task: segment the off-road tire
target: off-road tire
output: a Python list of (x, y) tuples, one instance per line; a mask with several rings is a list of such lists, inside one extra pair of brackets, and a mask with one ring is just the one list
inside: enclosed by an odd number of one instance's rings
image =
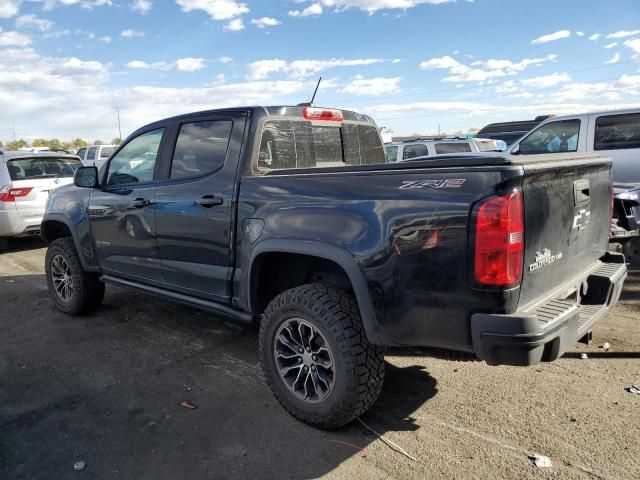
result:
[[(45, 269), (49, 294), (56, 307), (62, 312), (73, 316), (86, 314), (92, 312), (100, 306), (104, 298), (105, 286), (99, 279), (99, 274), (84, 271), (75, 247), (74, 240), (70, 237), (58, 239), (52, 242), (47, 251), (45, 261)], [(57, 256), (62, 256), (69, 267), (73, 281), (73, 292), (69, 301), (64, 301), (55, 291), (52, 278), (52, 261)]]
[[(384, 348), (371, 344), (367, 339), (355, 298), (347, 291), (321, 284), (307, 284), (284, 292), (275, 297), (268, 306), (262, 318), (259, 336), (259, 353), (265, 375), (272, 391), (279, 402), (291, 415), (312, 426), (325, 429), (336, 429), (348, 423), (368, 410), (378, 398), (384, 381)], [(334, 361), (334, 385), (327, 397), (318, 403), (310, 403), (295, 396), (281, 378), (276, 364), (274, 342), (277, 331), (282, 324), (292, 318), (299, 318), (313, 325), (328, 342)]]

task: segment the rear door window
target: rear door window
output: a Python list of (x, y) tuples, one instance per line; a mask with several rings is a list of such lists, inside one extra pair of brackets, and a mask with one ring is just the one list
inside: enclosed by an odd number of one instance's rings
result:
[(267, 121), (264, 125), (258, 161), (258, 169), (263, 171), (298, 168), (342, 167), (359, 165), (382, 164), (386, 163), (384, 149), (377, 128), (371, 125), (354, 124), (344, 123), (340, 126), (317, 126), (305, 121)]
[(594, 150), (610, 150), (631, 149), (640, 148), (640, 113), (629, 114), (602, 116), (597, 118), (595, 127)]
[(463, 142), (449, 142), (447, 143), (443, 142), (435, 143), (435, 150), (437, 154), (465, 153), (471, 152), (471, 148), (469, 143)]
[(430, 155), (429, 154), (427, 145), (421, 144), (413, 144), (409, 145), (405, 145), (403, 151), (403, 160), (406, 160), (426, 156)]
[(211, 173), (223, 167), (227, 154), (233, 123), (231, 119), (222, 119), (199, 122), (185, 123), (180, 127), (173, 158), (170, 178), (175, 179), (194, 177)]
[(33, 179), (46, 178), (64, 178), (73, 177), (78, 167), (82, 165), (79, 159), (71, 158), (45, 158), (26, 158), (11, 160), (7, 162), (7, 166), (10, 177), (12, 181)]
[(97, 147), (92, 147), (88, 149), (87, 156), (86, 160), (95, 160)]
[(551, 122), (540, 127), (527, 136), (520, 144), (519, 149), (519, 154), (540, 154), (566, 152), (576, 152), (579, 138), (580, 119)]

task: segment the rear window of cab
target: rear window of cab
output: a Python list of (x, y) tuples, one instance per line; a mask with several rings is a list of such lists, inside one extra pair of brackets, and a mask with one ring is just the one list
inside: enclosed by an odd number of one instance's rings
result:
[(258, 160), (258, 173), (263, 174), (274, 170), (291, 169), (341, 167), (383, 164), (386, 163), (385, 151), (377, 128), (372, 125), (345, 122), (334, 126), (317, 125), (308, 121), (270, 120), (264, 123)]

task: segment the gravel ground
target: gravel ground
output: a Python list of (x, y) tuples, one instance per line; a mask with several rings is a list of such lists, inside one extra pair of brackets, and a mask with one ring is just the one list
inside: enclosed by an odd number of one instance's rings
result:
[[(640, 381), (640, 265), (632, 265), (621, 303), (596, 327), (592, 346), (578, 345), (557, 362), (527, 368), (489, 367), (480, 362), (450, 362), (417, 350), (392, 350), (387, 358), (387, 377), (382, 397), (362, 419), (336, 432), (317, 431), (291, 418), (278, 405), (265, 384), (258, 362), (256, 332), (239, 329), (198, 311), (143, 295), (109, 287), (103, 308), (92, 317), (70, 318), (55, 311), (47, 296), (43, 273), (44, 247), (35, 240), (14, 241), (13, 251), (0, 255), (0, 478), (95, 479), (339, 478), (466, 479), (640, 479), (640, 396), (625, 392), (625, 388)], [(551, 457), (553, 467), (537, 469), (529, 457), (536, 453)], [(401, 447), (413, 460), (379, 438), (379, 434)], [(73, 470), (74, 462), (85, 461), (88, 467), (80, 473)], [(198, 407), (193, 410), (179, 406), (185, 400)], [(609, 352), (600, 347), (606, 341), (611, 345)], [(580, 359), (581, 352), (588, 352), (588, 360)]]

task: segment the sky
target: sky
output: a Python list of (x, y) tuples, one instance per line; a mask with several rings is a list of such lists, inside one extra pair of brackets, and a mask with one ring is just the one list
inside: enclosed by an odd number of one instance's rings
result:
[(378, 124), (400, 134), (466, 131), (496, 121), (521, 120), (545, 114), (569, 114), (640, 106), (640, 0), (585, 1), (581, 0), (23, 0), (0, 0), (0, 142), (18, 138), (101, 139), (107, 141), (119, 136), (116, 109), (120, 111), (122, 137), (148, 123), (171, 115), (228, 106), (297, 104), (309, 100), (319, 76), (323, 77), (315, 104), (354, 110), (371, 114)]

